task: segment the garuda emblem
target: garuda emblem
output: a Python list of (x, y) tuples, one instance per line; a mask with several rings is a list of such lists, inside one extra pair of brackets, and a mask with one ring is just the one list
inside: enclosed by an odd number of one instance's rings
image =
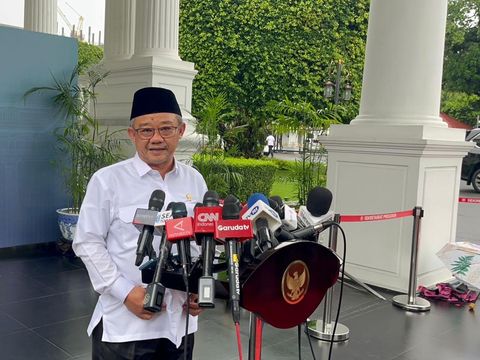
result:
[(308, 268), (304, 262), (299, 260), (296, 260), (289, 265), (285, 271), (282, 278), (282, 294), (285, 301), (290, 304), (296, 304), (300, 302), (305, 296), (308, 289), (309, 281), (310, 277)]

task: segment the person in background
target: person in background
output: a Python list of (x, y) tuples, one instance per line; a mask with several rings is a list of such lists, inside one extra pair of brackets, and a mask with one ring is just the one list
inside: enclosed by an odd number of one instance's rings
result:
[[(154, 313), (144, 310), (143, 305), (146, 284), (142, 283), (141, 272), (135, 265), (137, 242), (139, 232), (132, 223), (137, 208), (146, 208), (153, 191), (159, 189), (166, 193), (163, 211), (170, 202), (184, 202), (191, 217), (195, 203), (202, 201), (207, 186), (201, 174), (191, 167), (176, 160), (174, 154), (186, 127), (182, 119), (180, 109), (173, 92), (162, 88), (149, 87), (138, 90), (134, 95), (128, 134), (136, 149), (135, 155), (129, 159), (99, 170), (91, 177), (81, 209), (72, 249), (84, 262), (94, 289), (100, 295), (87, 330), (92, 339), (92, 360), (108, 359), (151, 359), (174, 360), (183, 359), (186, 321), (186, 303), (190, 306), (188, 345), (188, 358), (192, 359), (194, 338), (193, 334), (197, 329), (197, 315), (201, 312), (194, 294), (188, 300), (185, 292), (166, 288), (162, 312)], [(155, 235), (152, 248), (158, 249), (159, 238)], [(192, 244), (192, 256), (198, 255), (198, 248)]]
[(273, 158), (273, 148), (275, 144), (275, 137), (271, 134), (267, 136), (266, 141), (266, 142), (268, 146), (269, 151), (267, 157), (270, 156)]

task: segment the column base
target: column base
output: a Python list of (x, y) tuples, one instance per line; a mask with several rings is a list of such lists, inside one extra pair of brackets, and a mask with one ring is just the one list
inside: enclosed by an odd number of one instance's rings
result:
[[(334, 196), (333, 206), (336, 213), (343, 215), (367, 215), (391, 213), (412, 209), (420, 205), (426, 213), (421, 223), (417, 268), (417, 284), (428, 286), (449, 278), (450, 274), (435, 254), (447, 243), (455, 241), (461, 164), (462, 159), (471, 145), (465, 142), (463, 130), (429, 126), (363, 125), (336, 125), (331, 128), (330, 133), (322, 142), (328, 151), (328, 166), (327, 183)], [(347, 257), (346, 270), (366, 283), (405, 293), (409, 285), (410, 259), (412, 243), (413, 217), (406, 218), (341, 224), (347, 234)], [(340, 240), (338, 254), (344, 252)]]

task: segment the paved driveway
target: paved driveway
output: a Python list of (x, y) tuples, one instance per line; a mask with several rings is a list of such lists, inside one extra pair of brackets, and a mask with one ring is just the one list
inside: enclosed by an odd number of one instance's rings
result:
[[(480, 203), (459, 203), (458, 210), (457, 234), (456, 241), (466, 241), (480, 244)], [(460, 187), (460, 197), (475, 198), (480, 198), (480, 193), (476, 193), (471, 186), (467, 186), (463, 180)]]

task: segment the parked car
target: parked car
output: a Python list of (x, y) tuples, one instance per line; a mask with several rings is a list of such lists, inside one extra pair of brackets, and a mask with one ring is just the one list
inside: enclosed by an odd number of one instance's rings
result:
[(466, 133), (466, 141), (471, 141), (475, 143), (475, 147), (469, 151), (467, 155), (463, 159), (461, 173), (461, 179), (466, 181), (468, 185), (472, 185), (475, 191), (480, 193), (480, 128), (476, 128)]

